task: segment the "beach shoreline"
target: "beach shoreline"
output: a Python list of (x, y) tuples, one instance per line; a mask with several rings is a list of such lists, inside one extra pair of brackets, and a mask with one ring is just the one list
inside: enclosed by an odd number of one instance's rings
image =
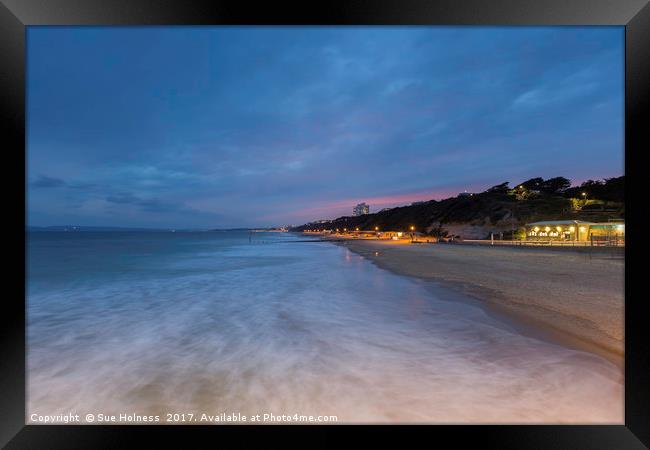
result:
[(620, 256), (603, 253), (590, 254), (580, 251), (575, 252), (568, 249), (548, 249), (517, 247), (452, 244), (410, 244), (404, 241), (368, 240), (349, 240), (334, 242), (366, 258), (381, 268), (400, 275), (431, 282), (463, 293), (477, 300), (490, 314), (506, 319), (524, 333), (569, 347), (596, 354), (605, 358), (622, 368), (624, 359), (624, 259)]

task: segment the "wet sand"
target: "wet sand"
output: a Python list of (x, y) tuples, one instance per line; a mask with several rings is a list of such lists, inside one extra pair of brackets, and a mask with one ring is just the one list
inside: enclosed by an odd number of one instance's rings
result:
[(523, 325), (535, 327), (547, 337), (584, 350), (599, 354), (622, 367), (624, 352), (624, 259), (621, 254), (613, 255), (575, 251), (565, 248), (537, 248), (451, 244), (412, 244), (402, 241), (359, 240), (338, 243), (372, 261), (380, 267), (399, 274), (436, 282), (462, 291), (482, 301), (488, 308), (498, 313), (513, 316)]

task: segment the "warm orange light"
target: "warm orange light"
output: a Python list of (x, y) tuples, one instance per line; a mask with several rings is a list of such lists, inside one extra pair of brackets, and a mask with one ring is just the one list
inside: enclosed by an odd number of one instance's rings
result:
[(572, 226), (569, 228), (570, 232), (574, 232), (575, 231), (575, 227), (573, 226)]
[(550, 227), (546, 226), (548, 227), (545, 227), (545, 231), (548, 232), (550, 231)]
[(562, 227), (558, 226), (557, 225), (556, 229), (559, 233), (560, 232), (562, 231)]
[(539, 227), (534, 227), (534, 231), (537, 232), (539, 231)]
[(380, 229), (377, 227), (375, 227), (376, 232), (378, 230)]
[(581, 227), (578, 229), (582, 232), (583, 232), (587, 229), (585, 227)]
[(359, 231), (359, 228), (357, 226), (356, 231)]
[(416, 228), (413, 226), (411, 226), (410, 229), (412, 231)]

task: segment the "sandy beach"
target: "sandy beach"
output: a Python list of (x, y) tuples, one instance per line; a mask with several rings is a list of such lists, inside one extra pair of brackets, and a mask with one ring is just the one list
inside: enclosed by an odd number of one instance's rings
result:
[(600, 354), (622, 366), (624, 351), (624, 259), (621, 255), (593, 254), (561, 248), (546, 248), (506, 247), (454, 244), (411, 244), (401, 241), (358, 240), (338, 243), (373, 261), (380, 267), (399, 274), (437, 282), (462, 291), (483, 302), (489, 309), (515, 317), (521, 324), (526, 324), (553, 339), (562, 340), (565, 344)]

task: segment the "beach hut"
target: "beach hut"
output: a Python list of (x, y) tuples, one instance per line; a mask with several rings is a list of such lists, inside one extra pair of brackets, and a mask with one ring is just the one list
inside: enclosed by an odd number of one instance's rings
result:
[(591, 236), (590, 231), (592, 226), (596, 225), (595, 223), (577, 220), (552, 220), (550, 221), (541, 221), (526, 224), (526, 228), (525, 239), (534, 241), (538, 240), (549, 241), (547, 240), (568, 241), (589, 241)]
[(599, 243), (603, 243), (607, 245), (624, 245), (625, 241), (625, 224), (623, 220), (613, 220), (609, 222), (596, 223), (590, 226), (590, 239)]

